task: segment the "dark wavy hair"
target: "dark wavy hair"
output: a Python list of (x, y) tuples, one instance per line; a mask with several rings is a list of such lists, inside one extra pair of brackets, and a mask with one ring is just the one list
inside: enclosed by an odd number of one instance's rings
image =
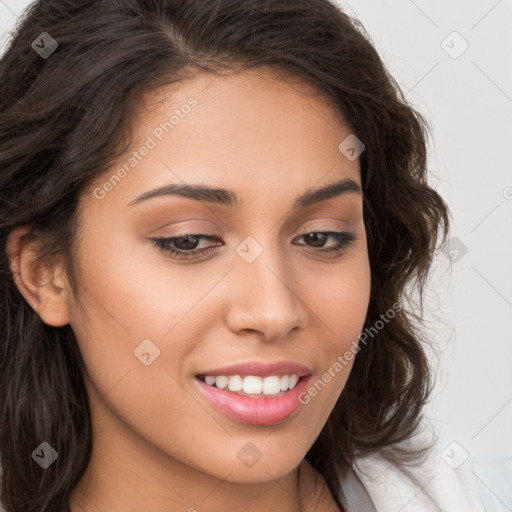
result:
[[(440, 235), (446, 244), (450, 213), (441, 196), (428, 184), (427, 147), (430, 124), (412, 107), (382, 61), (362, 24), (328, 0), (42, 0), (31, 3), (20, 17), (0, 62), (0, 413), (1, 504), (10, 512), (50, 512), (69, 509), (69, 495), (87, 468), (92, 448), (91, 416), (83, 376), (85, 365), (70, 325), (56, 328), (45, 324), (20, 293), (14, 281), (7, 251), (8, 235), (19, 226), (31, 227), (25, 236), (36, 244), (39, 260), (49, 262), (63, 256), (75, 297), (80, 284), (73, 265), (73, 249), (80, 224), (77, 206), (80, 195), (131, 146), (134, 113), (144, 93), (204, 72), (214, 73), (272, 66), (315, 86), (320, 98), (327, 98), (366, 147), (360, 156), (363, 208), (371, 270), (371, 296), (364, 329), (372, 327), (395, 303), (411, 304), (416, 293), (422, 298)], [(336, 497), (340, 491), (340, 477), (358, 456), (391, 449), (416, 432), (435, 379), (424, 350), (428, 339), (413, 307), (402, 307), (358, 353), (345, 388), (321, 432), (306, 456)], [(45, 470), (35, 463), (30, 454), (45, 440), (61, 455)], [(52, 54), (43, 59), (31, 45), (45, 31), (59, 44)], [(403, 461), (407, 452), (392, 452)]]

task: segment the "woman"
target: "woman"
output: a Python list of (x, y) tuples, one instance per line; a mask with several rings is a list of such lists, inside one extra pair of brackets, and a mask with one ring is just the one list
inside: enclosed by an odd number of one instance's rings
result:
[[(444, 505), (444, 497), (423, 490), (418, 468), (424, 467), (430, 444), (419, 442), (421, 413), (433, 383), (423, 346), (428, 340), (417, 326), (407, 290), (415, 287), (421, 295), (439, 238), (447, 239), (449, 213), (445, 202), (426, 182), (426, 120), (409, 106), (361, 26), (328, 0), (214, 0), (153, 0), (95, 1), (46, 0), (30, 5), (0, 63), (1, 302), (0, 387), (3, 397), (0, 411), (1, 503), (8, 512), (46, 511), (293, 510), (389, 510), (385, 495), (409, 488), (428, 511)], [(451, 482), (462, 508), (471, 498)], [(394, 492), (378, 476), (393, 475)]]

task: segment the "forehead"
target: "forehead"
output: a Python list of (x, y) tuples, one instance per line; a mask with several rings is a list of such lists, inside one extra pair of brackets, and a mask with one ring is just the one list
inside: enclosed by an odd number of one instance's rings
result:
[[(282, 151), (286, 146), (305, 139), (320, 149), (326, 145), (332, 146), (332, 140), (337, 141), (340, 135), (350, 129), (339, 110), (323, 92), (301, 78), (278, 69), (266, 67), (258, 69), (226, 72), (220, 75), (201, 73), (176, 84), (154, 90), (144, 95), (134, 118), (137, 135), (142, 139), (149, 133), (155, 133), (159, 140), (161, 135), (169, 143), (178, 138), (181, 132), (195, 135), (187, 140), (188, 148), (200, 144), (203, 149), (214, 150), (213, 144), (220, 148), (239, 146), (247, 150), (243, 143), (251, 140), (253, 146), (279, 147)], [(193, 100), (195, 107), (188, 107)]]
[(175, 84), (150, 91), (144, 95), (133, 117), (134, 136), (131, 150), (112, 165), (111, 170), (95, 183), (101, 186), (121, 168), (122, 179), (110, 188), (106, 202), (114, 201), (121, 210), (143, 191), (170, 183), (198, 182), (231, 189), (242, 197), (253, 193), (270, 199), (297, 189), (295, 196), (321, 182), (347, 177), (359, 183), (359, 162), (346, 159), (337, 146), (352, 132), (334, 105), (313, 86), (294, 76), (281, 74), (270, 68), (218, 75), (202, 73)]
[[(309, 105), (322, 115), (329, 111), (328, 121), (335, 119), (342, 124), (346, 124), (339, 110), (332, 101), (321, 88), (312, 84), (299, 75), (279, 67), (267, 65), (251, 69), (236, 68), (216, 73), (196, 72), (198, 71), (182, 72), (183, 80), (145, 92), (140, 99), (137, 111), (137, 117), (141, 118), (148, 112), (152, 112), (160, 105), (165, 109), (172, 100), (176, 105), (191, 95), (203, 98), (202, 107), (212, 106), (219, 101), (223, 101), (223, 107), (248, 105), (262, 108), (276, 103), (289, 105), (296, 104)], [(323, 105), (322, 112), (319, 112), (319, 105)]]

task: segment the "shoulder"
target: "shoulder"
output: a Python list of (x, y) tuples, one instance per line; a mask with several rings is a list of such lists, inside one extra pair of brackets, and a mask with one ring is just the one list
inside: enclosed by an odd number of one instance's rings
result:
[[(414, 437), (398, 446), (406, 448), (412, 446), (430, 446), (423, 457), (417, 465), (399, 464), (390, 461), (382, 451), (356, 459), (353, 469), (372, 500), (378, 512), (430, 512), (436, 511), (449, 512), (499, 512), (512, 510), (512, 498), (509, 483), (512, 479), (512, 458), (476, 458), (471, 456), (460, 443), (437, 435), (423, 427)], [(496, 488), (501, 496), (496, 497)]]

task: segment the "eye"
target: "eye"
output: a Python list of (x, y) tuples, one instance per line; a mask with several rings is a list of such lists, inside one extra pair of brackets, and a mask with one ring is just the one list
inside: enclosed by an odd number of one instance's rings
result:
[[(195, 234), (189, 233), (178, 237), (158, 238), (150, 238), (154, 243), (158, 247), (164, 252), (177, 259), (184, 259), (201, 256), (212, 251), (213, 247), (197, 250), (198, 242), (201, 240), (213, 241), (214, 240), (220, 240), (218, 237), (205, 234)], [(178, 249), (174, 248), (178, 245)]]
[[(346, 248), (352, 245), (355, 240), (357, 240), (357, 236), (353, 233), (344, 231), (340, 232), (334, 231), (311, 231), (297, 238), (304, 238), (308, 243), (313, 245), (307, 245), (310, 247), (316, 248), (320, 247), (319, 252), (324, 254), (335, 255), (341, 254)], [(325, 242), (330, 239), (334, 239), (335, 243), (334, 247), (325, 248)]]
[[(201, 241), (221, 241), (219, 237), (201, 233), (195, 234), (189, 233), (176, 237), (161, 237), (151, 238), (155, 245), (163, 252), (177, 259), (187, 259), (198, 258), (213, 251), (215, 246), (197, 249)], [(297, 239), (304, 238), (307, 242), (307, 246), (322, 254), (336, 255), (341, 253), (357, 239), (355, 234), (350, 232), (324, 231), (312, 231), (298, 237)], [(335, 243), (334, 247), (325, 248), (326, 240), (333, 239)], [(297, 245), (305, 245), (303, 244), (294, 244)]]
[[(326, 255), (330, 257), (336, 257), (341, 256), (348, 247), (352, 246), (354, 241), (357, 240), (357, 236), (353, 233), (346, 231), (314, 231), (312, 230), (297, 238), (302, 238), (307, 242), (307, 246), (313, 248), (313, 251), (308, 250), (307, 252), (315, 252), (321, 255)], [(326, 242), (330, 239), (334, 241), (334, 246), (326, 247)], [(300, 246), (305, 244), (296, 244)]]

